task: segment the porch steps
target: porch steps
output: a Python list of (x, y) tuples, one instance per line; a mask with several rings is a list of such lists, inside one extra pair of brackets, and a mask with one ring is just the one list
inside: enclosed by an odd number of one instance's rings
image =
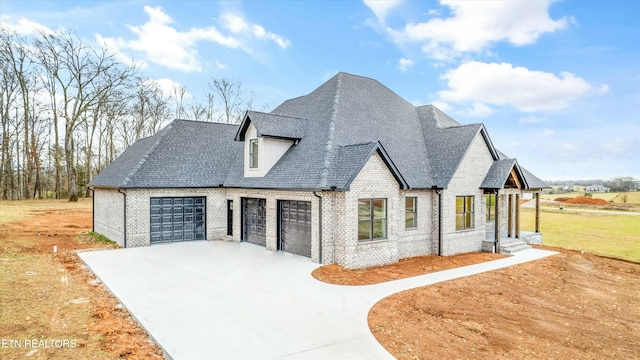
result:
[(526, 244), (525, 242), (519, 239), (510, 239), (506, 240), (501, 240), (500, 245), (500, 253), (508, 255), (513, 254), (520, 251), (531, 249), (531, 246)]

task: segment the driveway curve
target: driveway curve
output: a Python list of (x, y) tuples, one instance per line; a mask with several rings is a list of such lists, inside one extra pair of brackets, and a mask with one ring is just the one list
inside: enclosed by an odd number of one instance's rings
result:
[(171, 359), (324, 359), (328, 358), (389, 359), (393, 358), (376, 340), (369, 330), (367, 316), (371, 307), (381, 299), (396, 292), (506, 267), (542, 258), (556, 253), (550, 251), (530, 249), (507, 258), (375, 285), (359, 286), (343, 286), (326, 284), (316, 280), (309, 274), (319, 265), (306, 258), (285, 253), (268, 251), (261, 247), (247, 243), (198, 241), (136, 248), (80, 252), (79, 256), (142, 325)]

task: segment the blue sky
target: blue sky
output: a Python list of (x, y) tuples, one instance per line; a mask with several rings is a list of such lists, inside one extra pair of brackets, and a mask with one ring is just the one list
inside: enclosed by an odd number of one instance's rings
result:
[(194, 99), (202, 99), (212, 77), (242, 80), (243, 91), (255, 94), (254, 109), (272, 108), (287, 99), (307, 94), (337, 72), (344, 71), (377, 79), (414, 105), (434, 104), (463, 124), (484, 122), (495, 146), (544, 179), (584, 179), (629, 176), (640, 177), (640, 28), (637, 24), (640, 1), (418, 1), (52, 1), (0, 0), (1, 24), (24, 34), (43, 26), (52, 30), (73, 29), (87, 42), (108, 46), (125, 59), (136, 59), (145, 75), (168, 87), (175, 82), (185, 87)]

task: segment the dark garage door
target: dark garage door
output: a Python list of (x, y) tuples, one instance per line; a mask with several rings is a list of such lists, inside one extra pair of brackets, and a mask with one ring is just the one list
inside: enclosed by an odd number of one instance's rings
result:
[(278, 249), (287, 252), (307, 257), (311, 257), (311, 202), (303, 201), (279, 201), (279, 209), (280, 223)]
[(250, 198), (242, 198), (243, 228), (243, 241), (249, 242), (257, 245), (266, 246), (266, 199)]
[(202, 240), (206, 239), (205, 225), (205, 211), (206, 205), (204, 197), (153, 197), (150, 199), (151, 227), (151, 243), (176, 242), (194, 240)]

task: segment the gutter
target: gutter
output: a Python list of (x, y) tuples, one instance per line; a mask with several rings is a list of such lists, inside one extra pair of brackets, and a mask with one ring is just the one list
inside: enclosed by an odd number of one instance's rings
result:
[(87, 189), (92, 193), (92, 232), (95, 232), (95, 193), (94, 189), (88, 187)]
[(123, 227), (124, 225), (123, 234), (124, 237), (123, 242), (124, 246), (122, 247), (126, 248), (127, 246), (127, 199), (126, 192), (122, 192), (120, 188), (117, 189), (119, 193), (123, 194), (124, 198), (124, 222)]
[(322, 264), (322, 244), (323, 240), (322, 235), (322, 202), (323, 198), (322, 197), (318, 195), (316, 191), (313, 191), (313, 195), (319, 199), (319, 231), (318, 229), (319, 235), (319, 247), (318, 245), (319, 251), (319, 263)]

